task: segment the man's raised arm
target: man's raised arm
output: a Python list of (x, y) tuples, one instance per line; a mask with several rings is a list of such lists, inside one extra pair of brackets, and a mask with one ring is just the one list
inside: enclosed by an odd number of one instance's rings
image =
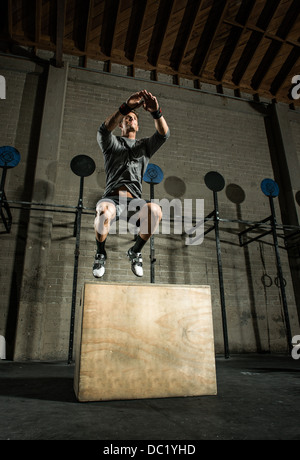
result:
[(104, 123), (108, 131), (112, 132), (116, 128), (117, 128), (119, 124), (125, 116), (133, 110), (139, 108), (144, 103), (143, 96), (143, 91), (135, 93), (128, 98), (128, 100), (121, 105), (118, 111), (117, 111), (107, 118)]
[(150, 112), (154, 120), (156, 129), (161, 135), (165, 135), (168, 133), (169, 129), (166, 121), (163, 115), (156, 97), (152, 95), (152, 94), (145, 90), (140, 93), (140, 95), (141, 93), (144, 101), (143, 106), (143, 107), (146, 111)]

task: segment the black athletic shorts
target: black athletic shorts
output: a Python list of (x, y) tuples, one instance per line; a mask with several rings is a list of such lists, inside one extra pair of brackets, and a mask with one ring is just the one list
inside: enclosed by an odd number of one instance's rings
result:
[[(150, 203), (150, 200), (145, 200), (141, 198), (133, 198), (123, 197), (118, 195), (116, 196), (109, 196), (102, 198), (98, 201), (96, 207), (101, 202), (111, 202), (115, 205), (116, 209), (116, 220), (123, 219), (129, 220), (133, 216), (141, 210), (145, 204)], [(125, 209), (127, 212), (126, 214)]]

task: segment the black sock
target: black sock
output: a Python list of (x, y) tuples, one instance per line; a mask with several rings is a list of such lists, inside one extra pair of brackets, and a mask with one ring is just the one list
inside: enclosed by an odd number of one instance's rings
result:
[(144, 240), (138, 235), (136, 240), (134, 246), (131, 248), (133, 252), (138, 253), (140, 253), (142, 250), (147, 241)]
[(107, 255), (105, 250), (105, 246), (106, 240), (102, 241), (104, 242), (99, 242), (96, 238), (97, 250), (97, 254), (101, 254), (105, 255), (106, 258)]

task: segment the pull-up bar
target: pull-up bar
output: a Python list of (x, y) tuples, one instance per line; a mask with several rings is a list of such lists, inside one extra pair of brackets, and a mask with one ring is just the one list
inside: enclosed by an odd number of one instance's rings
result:
[(277, 233), (277, 220), (275, 211), (274, 200), (279, 194), (279, 187), (277, 183), (271, 179), (266, 178), (261, 183), (261, 191), (268, 197), (271, 211), (271, 215), (262, 221), (263, 223), (270, 222), (271, 228), (262, 234), (247, 241), (243, 241), (243, 237), (249, 232), (259, 227), (257, 224), (239, 233), (240, 246), (244, 246), (265, 236), (272, 233), (275, 251), (278, 274), (282, 300), (288, 346), (290, 352), (292, 348), (292, 337), (289, 316), (286, 296), (285, 287), (285, 281), (283, 275), (282, 266), (280, 257), (278, 240)]

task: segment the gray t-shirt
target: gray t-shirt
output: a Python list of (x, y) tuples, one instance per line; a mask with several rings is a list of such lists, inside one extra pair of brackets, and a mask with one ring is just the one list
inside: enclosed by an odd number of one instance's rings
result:
[(128, 138), (116, 136), (109, 131), (103, 123), (100, 127), (97, 134), (97, 140), (104, 156), (106, 176), (106, 186), (103, 198), (109, 196), (113, 190), (125, 185), (134, 198), (140, 198), (142, 193), (142, 180), (150, 159), (153, 155), (164, 143), (170, 136), (169, 130), (166, 135), (160, 135), (157, 130), (151, 137), (138, 140), (128, 139)]

